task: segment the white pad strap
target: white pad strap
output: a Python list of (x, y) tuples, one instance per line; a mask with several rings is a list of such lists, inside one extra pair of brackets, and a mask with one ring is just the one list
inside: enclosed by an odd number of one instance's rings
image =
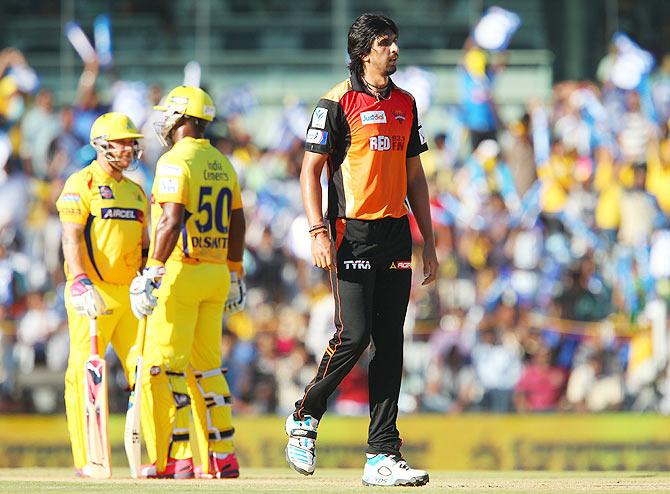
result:
[(201, 379), (204, 379), (217, 376), (219, 375), (223, 377), (224, 373), (224, 370), (218, 368), (204, 371), (194, 371), (194, 375), (196, 379), (198, 387), (203, 397), (208, 408), (215, 406), (232, 406), (232, 399), (230, 396), (226, 396), (212, 392), (206, 392), (201, 383)]
[(217, 369), (213, 369), (205, 371), (195, 371), (194, 369), (194, 374), (196, 378), (197, 379), (213, 377), (224, 374), (224, 370), (220, 368), (215, 368)]

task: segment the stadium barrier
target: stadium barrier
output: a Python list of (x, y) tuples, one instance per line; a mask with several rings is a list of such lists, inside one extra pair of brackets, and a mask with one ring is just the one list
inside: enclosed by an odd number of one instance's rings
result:
[[(403, 452), (412, 463), (432, 470), (638, 470), (670, 471), (670, 418), (654, 415), (614, 414), (592, 415), (473, 415), (458, 416), (414, 415), (401, 417), (398, 422), (404, 441)], [(0, 468), (33, 466), (66, 467), (72, 465), (65, 418), (60, 416), (0, 416)], [(284, 418), (274, 416), (246, 417), (235, 418), (235, 440), (242, 467), (284, 467)], [(328, 416), (319, 429), (318, 450), (319, 467), (361, 467), (363, 459), (368, 421), (366, 417), (346, 417)], [(111, 434), (113, 464), (118, 467), (126, 467), (123, 445), (123, 415), (111, 417)]]

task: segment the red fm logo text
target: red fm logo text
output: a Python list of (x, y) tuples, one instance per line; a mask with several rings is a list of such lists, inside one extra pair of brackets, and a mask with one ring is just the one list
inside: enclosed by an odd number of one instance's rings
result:
[(387, 151), (391, 150), (396, 151), (403, 151), (405, 148), (405, 136), (385, 136), (381, 135), (379, 136), (371, 136), (369, 139), (369, 146), (371, 151)]

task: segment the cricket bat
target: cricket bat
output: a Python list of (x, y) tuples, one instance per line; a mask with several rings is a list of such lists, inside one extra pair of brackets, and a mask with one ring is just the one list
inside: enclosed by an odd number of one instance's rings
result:
[(135, 377), (134, 385), (129, 397), (128, 406), (125, 423), (124, 440), (124, 444), (132, 478), (139, 478), (141, 459), (141, 445), (140, 426), (142, 390), (143, 358), (144, 341), (146, 330), (146, 316), (139, 321), (138, 333), (136, 345), (139, 351), (139, 354), (136, 360)]
[(87, 455), (88, 463), (85, 469), (86, 474), (94, 478), (111, 478), (110, 449), (108, 427), (109, 418), (106, 367), (106, 361), (99, 354), (97, 328), (97, 318), (90, 318), (90, 329), (91, 354), (85, 365), (85, 415)]

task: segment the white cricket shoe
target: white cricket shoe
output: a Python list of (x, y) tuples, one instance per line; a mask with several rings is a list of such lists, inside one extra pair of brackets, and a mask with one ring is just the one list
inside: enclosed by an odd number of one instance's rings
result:
[(365, 465), (362, 480), (363, 485), (370, 486), (421, 486), (429, 483), (429, 476), (426, 471), (411, 468), (403, 458), (388, 454), (382, 454), (372, 455), (368, 454), (367, 461)]
[(286, 432), (289, 437), (286, 449), (286, 460), (291, 467), (298, 472), (304, 475), (312, 475), (315, 469), (315, 463), (316, 459), (315, 450), (315, 442), (317, 435), (316, 431), (319, 421), (311, 416), (305, 416), (305, 420), (299, 421), (294, 419), (293, 414), (287, 417), (285, 428)]

